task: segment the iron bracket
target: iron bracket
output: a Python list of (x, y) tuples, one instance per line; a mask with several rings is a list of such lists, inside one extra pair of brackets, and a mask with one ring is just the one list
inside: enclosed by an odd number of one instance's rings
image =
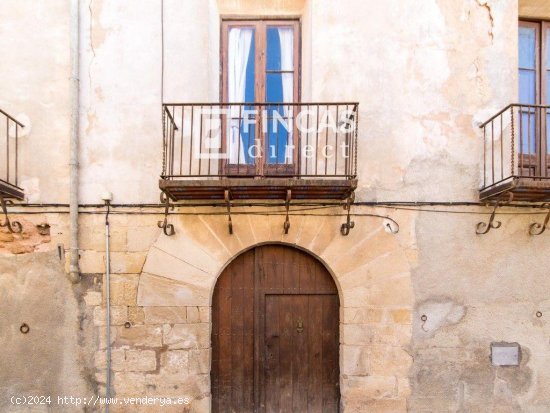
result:
[(532, 235), (540, 235), (545, 232), (545, 230), (550, 219), (550, 203), (543, 203), (540, 208), (547, 209), (548, 211), (542, 224), (538, 223), (532, 223), (529, 228), (529, 234)]
[(175, 206), (170, 203), (169, 196), (163, 191), (160, 196), (160, 201), (165, 205), (164, 220), (157, 223), (158, 227), (162, 229), (165, 235), (170, 236), (174, 235), (175, 233), (174, 225), (168, 223), (169, 209), (173, 210)]
[(497, 209), (500, 205), (500, 201), (497, 201), (494, 206), (494, 208), (490, 216), (488, 223), (483, 222), (479, 222), (476, 227), (476, 234), (481, 235), (486, 234), (492, 229), (497, 229), (501, 227), (502, 222), (500, 221), (495, 221), (495, 217)]
[(347, 236), (352, 228), (354, 228), (355, 224), (355, 222), (351, 220), (350, 212), (351, 210), (351, 205), (354, 203), (355, 195), (353, 191), (348, 198), (347, 198), (343, 208), (347, 211), (346, 222), (341, 225), (340, 231), (343, 236)]
[(224, 191), (224, 199), (226, 203), (228, 218), (228, 231), (231, 236), (233, 233), (233, 226), (231, 214), (230, 192), (227, 188), (226, 188)]
[(288, 234), (288, 232), (290, 227), (289, 214), (289, 210), (292, 193), (291, 194), (291, 189), (287, 189), (286, 201), (285, 202), (286, 216), (284, 224), (284, 234)]
[(1, 194), (0, 197), (0, 202), (3, 213), (5, 217), (5, 223), (0, 223), (0, 227), (7, 227), (10, 233), (22, 233), (22, 225), (17, 221), (10, 221), (8, 214), (7, 207), (9, 205), (13, 205), (13, 201), (5, 199)]

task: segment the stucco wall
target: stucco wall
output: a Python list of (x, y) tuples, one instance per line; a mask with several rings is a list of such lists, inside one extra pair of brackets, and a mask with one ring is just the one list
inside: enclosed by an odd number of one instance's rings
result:
[(70, 114), (69, 76), (70, 70), (69, 28), (70, 20), (67, 0), (54, 0), (46, 2), (8, 0), (3, 2), (0, 12), (0, 48), (4, 51), (2, 58), (0, 89), (0, 107), (25, 124), (19, 143), (19, 184), (25, 188), (29, 202), (68, 202), (68, 169)]
[[(63, 264), (56, 252), (50, 252), (4, 257), (0, 257), (0, 345), (4, 353), (0, 370), (0, 410), (4, 412), (11, 411), (28, 411), (32, 409), (41, 409), (45, 411), (48, 405), (23, 403), (22, 398), (33, 396), (50, 396), (50, 402), (55, 411), (70, 412), (75, 411), (75, 406), (59, 404), (57, 396), (92, 397), (96, 390), (89, 380), (94, 374), (90, 350), (85, 351), (84, 336), (80, 328), (86, 329), (86, 321), (85, 312), (80, 309), (71, 284), (67, 279), (63, 270)], [(25, 323), (29, 330), (24, 334), (19, 329)], [(81, 286), (76, 287), (77, 294), (85, 289)]]

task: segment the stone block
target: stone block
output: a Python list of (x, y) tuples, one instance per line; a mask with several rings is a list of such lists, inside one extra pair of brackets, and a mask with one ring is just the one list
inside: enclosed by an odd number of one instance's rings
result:
[[(197, 242), (191, 228), (188, 227), (180, 231), (176, 231), (175, 235), (171, 237), (159, 237), (152, 248), (149, 250), (148, 259), (156, 260), (156, 256), (163, 256), (163, 261), (170, 257), (186, 263), (190, 266), (212, 275), (217, 273), (224, 262), (219, 260), (217, 253), (208, 251), (211, 247), (214, 250), (219, 250), (220, 246), (214, 237), (209, 237), (210, 242)], [(196, 231), (208, 231), (208, 227), (203, 222), (200, 217), (193, 217), (188, 224), (199, 226)], [(220, 236), (228, 232), (220, 231), (214, 233)], [(214, 218), (225, 219), (225, 217), (208, 217), (208, 219)], [(184, 216), (179, 218), (186, 219)], [(157, 255), (159, 252), (164, 254)], [(224, 228), (227, 229), (227, 223)]]
[(199, 312), (200, 322), (210, 322), (211, 318), (211, 307), (201, 306), (202, 307), (197, 307), (199, 308)]
[(343, 310), (344, 315), (343, 322), (347, 324), (362, 324), (381, 323), (384, 319), (384, 310), (380, 308), (356, 307), (345, 307)]
[(163, 342), (171, 349), (191, 349), (210, 348), (210, 333), (209, 324), (205, 323), (200, 323), (198, 324), (176, 324), (172, 326), (168, 325), (163, 325)]
[[(123, 306), (110, 306), (110, 324), (113, 326), (122, 325), (128, 320), (127, 307)], [(106, 307), (97, 306), (94, 309), (93, 315), (94, 325), (99, 326), (104, 326), (107, 324), (106, 315)]]
[[(98, 330), (98, 348), (101, 349), (105, 349), (107, 340), (106, 333), (106, 328), (104, 327), (99, 327)], [(117, 329), (117, 327), (111, 327), (110, 332), (110, 344), (113, 345), (116, 339)]]
[(124, 396), (134, 397), (143, 395), (146, 391), (146, 378), (145, 374), (141, 373), (131, 372), (114, 372), (113, 377), (113, 388), (117, 397)]
[(190, 374), (209, 374), (211, 365), (210, 363), (211, 357), (211, 349), (202, 349), (198, 350), (189, 350), (189, 370)]
[(156, 370), (157, 364), (156, 356), (156, 352), (152, 350), (137, 350), (131, 349), (125, 351), (125, 358), (123, 362), (119, 365), (113, 364), (113, 370), (144, 372), (147, 371), (152, 371)]
[[(114, 274), (111, 276), (110, 291), (110, 299), (112, 305), (118, 305), (135, 306), (137, 301), (138, 277), (134, 275), (120, 275)], [(103, 284), (104, 296), (106, 296), (105, 290), (106, 286), (105, 281)]]
[(150, 324), (166, 324), (187, 323), (187, 311), (186, 307), (143, 307), (145, 323)]
[[(177, 257), (155, 247), (152, 247), (149, 252), (143, 268), (143, 272), (161, 277), (194, 285), (201, 287), (210, 287), (213, 282), (214, 276), (210, 271), (211, 263), (206, 267), (208, 270), (203, 269), (204, 265), (201, 267)], [(207, 256), (204, 258), (212, 262), (212, 257)], [(219, 262), (219, 266), (216, 271), (224, 264)]]
[(209, 375), (183, 375), (179, 373), (161, 373), (157, 374), (147, 374), (146, 379), (147, 395), (156, 395), (168, 397), (188, 397), (192, 399), (206, 397), (210, 392), (210, 380)]
[(128, 321), (134, 325), (139, 324), (143, 324), (144, 322), (144, 312), (143, 307), (128, 307)]
[(179, 373), (187, 375), (189, 368), (189, 352), (186, 350), (169, 350), (161, 353), (161, 372)]
[(341, 374), (353, 376), (354, 375), (367, 375), (370, 373), (369, 354), (367, 347), (363, 346), (340, 345)]
[(386, 376), (349, 376), (344, 378), (343, 377), (342, 393), (346, 395), (346, 399), (352, 398), (368, 400), (369, 399), (381, 399), (396, 398), (398, 389), (396, 377)]
[[(111, 348), (111, 364), (114, 371), (116, 365), (117, 369), (124, 363), (125, 356), (125, 352), (123, 349), (119, 349)], [(106, 350), (95, 351), (94, 358), (94, 365), (96, 369), (101, 370), (107, 368), (107, 354)]]
[(137, 304), (141, 306), (169, 306), (192, 305), (203, 306), (209, 304), (211, 285), (204, 286), (191, 283), (179, 282), (166, 278), (156, 276), (145, 273), (142, 273), (138, 288), (138, 297)]
[(137, 274), (142, 271), (145, 260), (145, 252), (111, 252), (111, 272), (114, 274), (118, 273), (121, 274)]
[(105, 257), (104, 253), (92, 250), (80, 250), (79, 255), (79, 263), (80, 271), (85, 274), (104, 273), (105, 271)]
[(137, 252), (148, 251), (151, 246), (158, 237), (162, 230), (156, 226), (132, 226), (128, 227), (127, 234), (127, 250), (130, 252)]
[(187, 307), (187, 322), (190, 323), (199, 323), (200, 321), (199, 308), (195, 306), (191, 306), (193, 307)]
[(136, 325), (129, 328), (121, 327), (117, 327), (117, 337), (115, 343), (116, 346), (127, 345), (133, 346), (154, 347), (162, 347), (162, 326)]

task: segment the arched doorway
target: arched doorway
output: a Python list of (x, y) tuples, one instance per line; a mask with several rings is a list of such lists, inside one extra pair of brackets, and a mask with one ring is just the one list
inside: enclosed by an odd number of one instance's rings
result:
[(264, 245), (248, 250), (236, 258), (221, 274), (214, 289), (212, 315), (212, 412), (337, 412), (339, 403), (339, 300), (336, 285), (325, 267), (316, 259), (298, 249), (281, 245)]

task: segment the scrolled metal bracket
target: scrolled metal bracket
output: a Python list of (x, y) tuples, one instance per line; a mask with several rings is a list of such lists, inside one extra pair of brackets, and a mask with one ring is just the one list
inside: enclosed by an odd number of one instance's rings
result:
[(355, 197), (354, 192), (353, 191), (347, 199), (344, 205), (344, 208), (347, 212), (346, 218), (346, 222), (342, 224), (341, 225), (340, 231), (343, 236), (347, 236), (352, 228), (354, 228), (355, 224), (355, 222), (351, 220), (350, 212), (351, 210), (351, 205), (353, 204)]
[(230, 192), (228, 189), (227, 189), (225, 190), (224, 191), (224, 199), (226, 203), (228, 218), (228, 231), (231, 236), (233, 233), (233, 226), (231, 214)]
[(158, 222), (157, 224), (159, 228), (163, 229), (164, 234), (168, 236), (174, 235), (175, 233), (174, 225), (168, 223), (168, 217), (170, 209), (174, 210), (174, 205), (171, 204), (168, 196), (165, 192), (161, 192), (160, 199), (161, 203), (165, 204), (164, 220)]
[(22, 225), (17, 221), (10, 221), (7, 209), (7, 205), (13, 205), (13, 202), (11, 200), (7, 200), (2, 196), (0, 194), (0, 202), (1, 206), (5, 219), (5, 223), (0, 223), (0, 227), (7, 227), (10, 233), (22, 233)]
[(548, 223), (550, 219), (550, 203), (545, 203), (541, 205), (541, 208), (545, 209), (549, 210), (548, 211), (542, 224), (540, 223), (532, 223), (529, 228), (529, 234), (532, 235), (540, 235), (545, 232)]
[(496, 202), (494, 206), (494, 208), (487, 223), (483, 222), (479, 222), (476, 226), (476, 234), (481, 235), (486, 234), (492, 229), (497, 229), (501, 227), (502, 223), (501, 221), (495, 221), (495, 217), (497, 209), (500, 205), (500, 202)]
[(284, 230), (284, 234), (288, 234), (289, 229), (290, 227), (289, 214), (289, 210), (291, 198), (292, 194), (290, 189), (288, 189), (287, 192), (285, 204), (286, 214), (284, 225), (283, 224)]

